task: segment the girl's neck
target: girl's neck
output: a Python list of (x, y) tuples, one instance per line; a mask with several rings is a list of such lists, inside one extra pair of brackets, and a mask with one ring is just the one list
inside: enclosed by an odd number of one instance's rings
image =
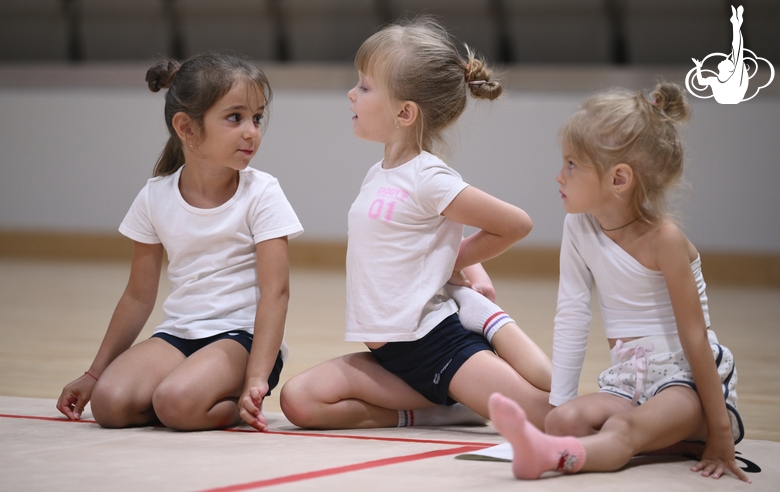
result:
[(234, 196), (239, 184), (239, 175), (238, 171), (226, 168), (214, 169), (207, 166), (200, 166), (196, 161), (183, 167), (179, 181), (179, 189), (186, 202), (194, 207), (207, 209), (219, 207)]
[(421, 152), (416, 145), (406, 145), (400, 142), (399, 142), (385, 144), (384, 158), (382, 164), (382, 169), (391, 169), (402, 165), (419, 155)]
[(615, 206), (615, 203), (604, 207), (600, 210), (592, 212), (599, 223), (601, 231), (609, 237), (614, 239), (615, 236), (621, 236), (627, 232), (633, 231), (637, 226), (643, 223), (639, 218), (636, 212), (625, 206)]

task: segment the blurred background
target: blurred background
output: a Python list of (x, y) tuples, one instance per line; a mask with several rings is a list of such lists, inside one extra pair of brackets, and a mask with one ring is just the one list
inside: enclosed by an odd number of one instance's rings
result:
[(765, 58), (777, 60), (780, 55), (777, 27), (780, 20), (780, 6), (776, 0), (745, 0), (737, 3), (724, 0), (3, 0), (0, 4), (0, 60), (7, 62), (59, 61), (80, 62), (111, 61), (146, 61), (161, 54), (181, 59), (205, 50), (230, 49), (263, 61), (294, 62), (350, 62), (361, 43), (379, 27), (403, 15), (426, 13), (438, 16), (455, 36), (493, 61), (502, 63), (627, 64), (688, 64), (691, 57), (728, 47), (731, 39), (730, 5), (744, 5), (747, 14), (743, 33), (748, 47)]
[[(382, 147), (353, 137), (346, 93), (357, 81), (352, 57), (364, 39), (395, 18), (425, 13), (436, 15), (457, 39), (470, 45), (502, 74), (506, 94), (496, 102), (472, 104), (450, 133), (444, 156), (470, 183), (528, 211), (536, 227), (499, 268), (555, 274), (563, 213), (554, 178), (561, 165), (556, 132), (578, 105), (591, 92), (616, 86), (649, 92), (660, 78), (682, 84), (695, 59), (731, 51), (731, 5), (744, 5), (744, 45), (780, 69), (780, 1), (769, 0), (373, 0), (0, 0), (0, 256), (128, 257), (129, 245), (115, 230), (150, 173), (167, 137), (162, 115), (163, 95), (148, 92), (143, 75), (154, 59), (164, 56), (181, 59), (205, 50), (231, 50), (254, 58), (269, 76), (274, 92), (270, 123), (253, 166), (277, 176), (307, 231), (293, 243), (294, 262), (343, 264), (347, 211), (368, 168), (382, 157)], [(687, 151), (685, 181), (673, 203), (678, 219), (691, 239), (713, 262), (709, 270), (736, 281), (780, 286), (780, 216), (777, 196), (780, 180), (780, 82), (775, 81), (749, 101), (730, 106), (692, 97), (693, 119), (683, 131)]]

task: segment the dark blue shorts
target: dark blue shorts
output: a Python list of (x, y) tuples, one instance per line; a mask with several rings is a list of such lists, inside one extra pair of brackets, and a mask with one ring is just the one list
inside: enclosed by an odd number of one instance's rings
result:
[[(230, 339), (239, 343), (250, 353), (254, 335), (242, 330), (235, 330), (200, 339), (185, 339), (163, 332), (154, 333), (152, 337), (160, 338), (175, 347), (187, 357), (204, 347), (219, 340), (226, 339)], [(275, 388), (278, 384), (283, 365), (281, 349), (278, 354), (273, 368), (268, 378), (269, 390), (266, 396), (271, 395), (271, 390)]]
[(448, 388), (453, 377), (460, 367), (474, 354), (484, 350), (493, 351), (492, 346), (482, 335), (466, 330), (461, 324), (457, 314), (453, 314), (444, 320), (422, 339), (409, 342), (390, 342), (375, 350), (370, 350), (383, 368), (399, 377), (433, 403), (451, 405), (458, 403), (448, 395)]

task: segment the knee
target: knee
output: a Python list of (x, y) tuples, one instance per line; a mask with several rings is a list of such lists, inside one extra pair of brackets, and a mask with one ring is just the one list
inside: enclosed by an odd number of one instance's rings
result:
[(197, 398), (181, 385), (167, 383), (164, 380), (155, 390), (152, 396), (152, 404), (155, 414), (162, 424), (169, 428), (177, 430), (189, 430), (188, 425), (197, 410), (195, 405)]
[(636, 428), (636, 424), (634, 416), (629, 412), (616, 414), (608, 418), (602, 427), (600, 431), (608, 432), (620, 437), (628, 437), (634, 435)]
[(590, 423), (587, 417), (578, 406), (564, 404), (551, 410), (547, 415), (544, 422), (544, 430), (547, 434), (559, 436), (571, 436), (580, 437), (592, 434), (596, 431)]
[(316, 403), (312, 397), (312, 392), (310, 387), (306, 380), (305, 374), (300, 374), (287, 381), (280, 391), (280, 405), (283, 413), (290, 422), (299, 427), (306, 428), (313, 428), (318, 427), (318, 415)]
[(113, 384), (109, 381), (102, 379), (95, 386), (92, 393), (90, 405), (93, 416), (99, 425), (106, 428), (122, 428), (131, 425), (130, 416), (132, 409), (132, 403), (129, 398), (130, 393), (122, 384)]

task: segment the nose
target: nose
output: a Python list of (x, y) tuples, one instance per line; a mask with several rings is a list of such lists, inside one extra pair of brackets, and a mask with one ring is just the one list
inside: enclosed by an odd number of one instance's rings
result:
[(560, 171), (556, 176), (556, 180), (558, 183), (562, 185), (563, 183), (563, 171)]
[(260, 133), (259, 127), (257, 126), (250, 120), (249, 124), (245, 126), (244, 130), (243, 137), (248, 140), (253, 140), (259, 137)]
[(356, 89), (354, 86), (352, 89), (348, 91), (348, 98), (351, 102), (355, 102), (355, 98), (354, 96)]

